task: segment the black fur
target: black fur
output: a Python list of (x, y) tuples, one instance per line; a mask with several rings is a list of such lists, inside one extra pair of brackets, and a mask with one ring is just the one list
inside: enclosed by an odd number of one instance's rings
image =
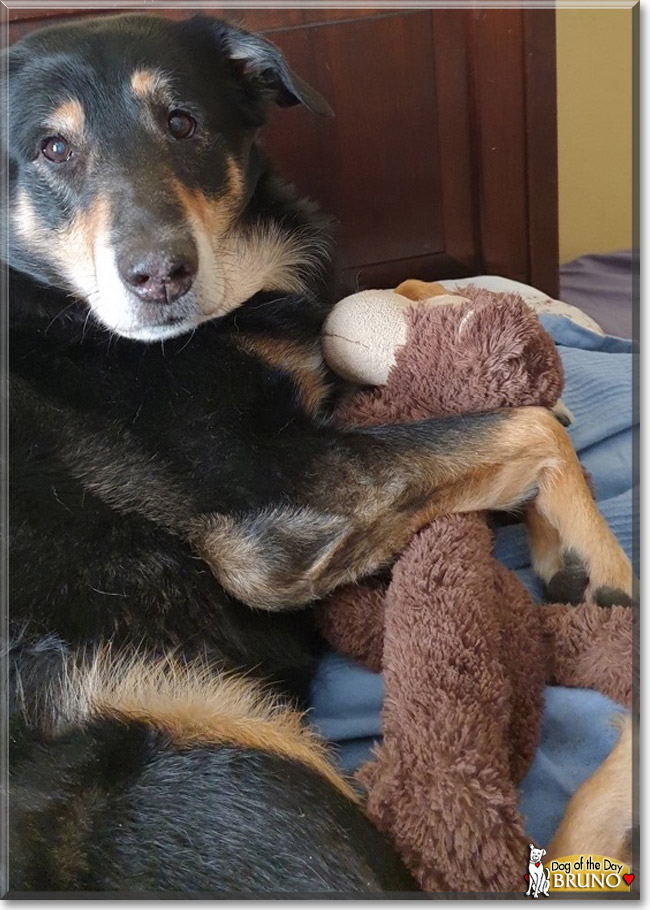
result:
[[(242, 350), (239, 340), (245, 332), (307, 344), (316, 343), (331, 301), (326, 280), (328, 239), (324, 221), (273, 176), (255, 139), (273, 101), (324, 106), (267, 43), (213, 20), (199, 19), (176, 24), (148, 16), (126, 16), (45, 30), (25, 40), (10, 52), (10, 209), (25, 196), (55, 237), (102, 192), (117, 209), (109, 237), (118, 258), (138, 237), (185, 230), (181, 209), (160, 196), (169, 172), (189, 190), (217, 199), (225, 186), (228, 155), (238, 160), (245, 182), (239, 225), (242, 230), (259, 220), (300, 237), (312, 256), (299, 294), (259, 292), (228, 316), (195, 326), (195, 332), (148, 345), (105, 332), (45, 250), (32, 248), (14, 227), (10, 235), (11, 462), (10, 466), (12, 679), (11, 888), (16, 891), (206, 891), (368, 892), (413, 889), (413, 883), (357, 808), (312, 771), (277, 756), (231, 746), (179, 750), (150, 728), (108, 721), (76, 726), (51, 741), (38, 730), (39, 696), (59, 678), (68, 657), (110, 638), (115, 647), (144, 645), (151, 654), (175, 651), (184, 658), (205, 655), (212, 663), (264, 677), (287, 695), (304, 703), (319, 646), (308, 610), (288, 613), (252, 609), (229, 594), (191, 547), (184, 521), (207, 512), (236, 514), (290, 501), (305, 487), (327, 443), (327, 410), (334, 388), (325, 380), (323, 409), (317, 421), (305, 412), (296, 378)], [(164, 147), (139, 128), (129, 93), (117, 88), (133, 66), (162, 66), (202, 126), (203, 141)], [(49, 108), (72, 95), (83, 99), (95, 156), (73, 158), (65, 171), (50, 167), (40, 155)], [(169, 325), (195, 312), (197, 301), (190, 294), (170, 309)], [(141, 318), (162, 324), (158, 312), (142, 307)]]
[(11, 887), (17, 891), (113, 891), (188, 896), (198, 892), (222, 897), (229, 892), (366, 894), (413, 889), (413, 884), (376, 830), (342, 795), (324, 785), (319, 775), (305, 766), (265, 752), (232, 748), (177, 749), (162, 735), (143, 725), (104, 721), (62, 737), (49, 747), (26, 737), (13, 747), (11, 759), (23, 770), (14, 784), (10, 836), (12, 845)]
[[(327, 306), (319, 269), (313, 270), (313, 293), (308, 299), (259, 295), (230, 318), (199, 326), (193, 334), (150, 346), (109, 335), (89, 318), (87, 304), (58, 288), (45, 267), (27, 266), (14, 230), (10, 274), (12, 619), (30, 640), (55, 632), (70, 646), (85, 644), (107, 635), (157, 648), (208, 649), (210, 657), (285, 682), (290, 692), (304, 698), (315, 648), (308, 613), (287, 617), (249, 610), (229, 597), (185, 542), (146, 518), (130, 501), (129, 487), (158, 483), (158, 496), (164, 499), (169, 478), (192, 510), (242, 510), (281, 496), (283, 483), (266, 457), (280, 428), (305, 420), (291, 378), (240, 352), (232, 331), (251, 326), (310, 339), (317, 337)], [(209, 109), (228, 146), (236, 149), (248, 121), (261, 122), (268, 92), (228, 76), (217, 50), (229, 29), (216, 21), (199, 19), (177, 25), (149, 16), (125, 16), (45, 30), (25, 40), (13, 51), (11, 84), (13, 191), (27, 190), (39, 214), (55, 228), (68, 213), (55, 193), (46, 193), (27, 165), (39, 108), (57, 98), (57, 82), (47, 79), (47, 92), (41, 91), (43, 76), (60, 66), (61, 98), (71, 89), (90, 92), (88, 111), (102, 110), (95, 102), (129, 65), (162, 65), (184, 81), (183, 92)], [(281, 221), (291, 229), (309, 230), (316, 238), (325, 226), (268, 172), (256, 145), (248, 175), (250, 200), (241, 220)], [(113, 135), (115, 159), (128, 173), (127, 147), (156, 181), (156, 155), (121, 132), (121, 113), (106, 102), (95, 128), (101, 139)], [(193, 157), (177, 176), (208, 194), (218, 192), (221, 175), (217, 146), (202, 164)], [(97, 495), (83, 473), (84, 464), (94, 479), (114, 484), (114, 497)], [(126, 194), (122, 224), (139, 201)], [(232, 98), (233, 114), (224, 118), (222, 96)], [(148, 208), (145, 215), (159, 231), (165, 224)], [(35, 280), (50, 277), (55, 284), (44, 286)], [(297, 471), (302, 453), (294, 452)]]

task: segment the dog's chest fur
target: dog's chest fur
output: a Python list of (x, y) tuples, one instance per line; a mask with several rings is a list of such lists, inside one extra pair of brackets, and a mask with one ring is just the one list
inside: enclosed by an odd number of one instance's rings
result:
[(273, 441), (283, 434), (295, 432), (317, 418), (334, 388), (322, 360), (317, 326), (300, 325), (281, 336), (272, 319), (257, 313), (250, 319), (242, 310), (232, 321), (201, 325), (191, 338), (178, 338), (164, 344), (142, 345), (88, 330), (72, 334), (69, 329), (23, 327), (12, 332), (12, 371), (26, 383), (38, 405), (33, 427), (37, 437), (59, 437), (64, 423), (68, 449), (77, 446), (77, 458), (83, 460), (86, 445), (97, 451), (97, 439), (103, 439), (107, 471), (127, 452), (137, 450), (155, 471), (157, 462), (166, 461), (176, 478), (202, 476), (210, 488), (224, 491), (222, 501), (205, 503), (209, 509), (254, 508), (257, 492), (267, 498), (274, 474)]

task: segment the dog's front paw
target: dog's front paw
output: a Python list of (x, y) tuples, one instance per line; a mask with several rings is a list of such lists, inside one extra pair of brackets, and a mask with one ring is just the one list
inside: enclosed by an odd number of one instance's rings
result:
[(551, 602), (572, 604), (576, 605), (585, 602), (603, 607), (620, 606), (638, 606), (638, 599), (635, 595), (636, 583), (630, 570), (626, 579), (620, 574), (615, 581), (605, 582), (603, 578), (590, 577), (585, 564), (575, 552), (567, 551), (562, 554), (563, 568), (552, 576), (546, 585), (546, 599)]
[(577, 604), (584, 602), (587, 588), (589, 584), (589, 576), (581, 559), (574, 552), (568, 551), (563, 554), (563, 568), (554, 575), (546, 585), (546, 597), (551, 602)]
[(587, 590), (587, 599), (593, 600), (596, 605), (601, 607), (622, 606), (639, 606), (638, 601), (632, 596), (622, 589), (605, 585), (597, 588), (592, 591)]

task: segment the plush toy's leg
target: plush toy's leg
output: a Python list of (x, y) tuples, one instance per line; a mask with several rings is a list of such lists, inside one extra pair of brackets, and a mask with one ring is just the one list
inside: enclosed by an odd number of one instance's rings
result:
[(549, 658), (548, 682), (554, 684), (595, 689), (627, 707), (631, 706), (632, 693), (638, 681), (638, 656), (634, 650), (634, 628), (636, 609), (627, 607), (604, 608), (585, 604), (574, 607), (560, 604), (538, 606), (539, 619), (546, 639)]
[(386, 585), (359, 584), (344, 586), (338, 589), (322, 604), (317, 607), (317, 622), (320, 630), (330, 645), (345, 655), (363, 664), (375, 672), (381, 672), (384, 637), (384, 600), (386, 592)]
[(541, 719), (543, 711), (543, 691), (547, 676), (547, 657), (542, 625), (536, 621), (536, 606), (527, 591), (515, 576), (502, 565), (495, 562), (494, 567), (497, 601), (500, 606), (500, 618), (502, 662), (511, 686), (509, 739), (511, 776), (516, 783), (520, 782), (528, 771), (539, 743)]
[(453, 516), (439, 520), (416, 536), (397, 562), (386, 598), (384, 661), (385, 699), (383, 713), (384, 740), (373, 761), (362, 768), (359, 775), (368, 790), (367, 811), (382, 830), (388, 832), (425, 891), (521, 891), (528, 850), (518, 806), (518, 791), (511, 777), (509, 747), (511, 689), (501, 664), (501, 625), (491, 557), (491, 536), (481, 516)]

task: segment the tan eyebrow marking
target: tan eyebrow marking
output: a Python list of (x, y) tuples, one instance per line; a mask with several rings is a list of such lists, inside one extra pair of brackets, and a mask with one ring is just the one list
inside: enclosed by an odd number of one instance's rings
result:
[(79, 137), (83, 134), (85, 125), (85, 113), (81, 102), (77, 99), (71, 98), (60, 104), (52, 113), (49, 118), (49, 125), (56, 131), (68, 137)]
[(143, 100), (150, 100), (153, 98), (171, 102), (172, 98), (169, 81), (162, 72), (158, 70), (144, 69), (137, 69), (132, 73), (130, 82), (132, 93), (137, 97)]
[(243, 174), (240, 167), (231, 155), (226, 162), (227, 175), (225, 191), (215, 197), (211, 198), (201, 191), (191, 191), (179, 181), (174, 179), (172, 183), (176, 195), (190, 220), (198, 222), (205, 230), (210, 237), (215, 238), (221, 237), (232, 224), (240, 208), (245, 189)]

